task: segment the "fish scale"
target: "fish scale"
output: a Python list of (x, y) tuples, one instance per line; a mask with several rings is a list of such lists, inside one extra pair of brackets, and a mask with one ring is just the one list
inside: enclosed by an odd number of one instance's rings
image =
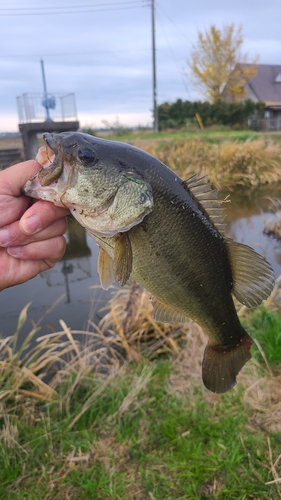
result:
[[(232, 299), (230, 295), (232, 277), (223, 238), (219, 237), (210, 240), (210, 235), (208, 230), (197, 217), (189, 216), (181, 211), (170, 214), (166, 207), (166, 197), (162, 194), (159, 200), (154, 198), (155, 211), (147, 218), (147, 232), (142, 231), (140, 227), (134, 227), (130, 232), (130, 240), (134, 257), (132, 274), (135, 279), (146, 287), (153, 294), (157, 296), (181, 312), (197, 321), (202, 315), (202, 310), (208, 307), (212, 308), (211, 295), (221, 296), (222, 292), (230, 299), (224, 302), (232, 309)], [(203, 265), (207, 254), (209, 261), (209, 266)], [(220, 321), (219, 314), (214, 319), (218, 325)], [(188, 247), (192, 247), (196, 251), (191, 254)], [(182, 245), (183, 235), (186, 241), (186, 245)], [(161, 212), (161, 217), (155, 214)], [(168, 243), (173, 242), (172, 248)]]

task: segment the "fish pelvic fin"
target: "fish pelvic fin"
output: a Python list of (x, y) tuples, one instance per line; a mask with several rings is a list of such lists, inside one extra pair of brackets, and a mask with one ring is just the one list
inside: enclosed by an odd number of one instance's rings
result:
[(113, 269), (115, 280), (123, 287), (129, 279), (132, 271), (133, 257), (132, 249), (130, 240), (126, 232), (122, 233), (116, 238), (115, 243), (114, 255), (113, 264)]
[(233, 388), (236, 383), (236, 376), (245, 364), (251, 357), (250, 349), (253, 341), (249, 335), (246, 333), (234, 347), (230, 347), (216, 346), (208, 344), (205, 349), (202, 367), (202, 377), (205, 387), (209, 390), (216, 393), (223, 393)]
[(103, 289), (108, 290), (114, 280), (113, 263), (113, 261), (106, 251), (101, 247), (99, 247), (98, 261), (97, 266), (100, 279), (100, 282)]
[(275, 281), (273, 270), (268, 262), (260, 255), (247, 245), (235, 242), (230, 239), (226, 239), (227, 246), (229, 254), (233, 277), (233, 283), (232, 292), (238, 301), (250, 308), (258, 305), (269, 296), (273, 289)]
[(153, 312), (152, 316), (155, 321), (166, 323), (184, 323), (182, 324), (189, 323), (191, 320), (187, 316), (181, 313), (176, 310), (171, 306), (161, 301), (156, 297), (152, 297)]

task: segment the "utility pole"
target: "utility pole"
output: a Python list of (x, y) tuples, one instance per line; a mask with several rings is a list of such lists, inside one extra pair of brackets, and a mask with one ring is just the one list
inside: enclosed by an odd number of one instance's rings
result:
[(153, 127), (155, 132), (159, 132), (158, 120), (157, 99), (157, 95), (156, 74), (156, 59), (155, 38), (155, 1), (151, 0), (151, 8), (152, 30), (152, 52), (153, 74), (153, 109), (154, 125)]
[(45, 61), (41, 60), (41, 66), (43, 83), (44, 91), (44, 100), (46, 112), (46, 121), (51, 121), (49, 110), (48, 96), (47, 91), (46, 81), (44, 67), (44, 62)]

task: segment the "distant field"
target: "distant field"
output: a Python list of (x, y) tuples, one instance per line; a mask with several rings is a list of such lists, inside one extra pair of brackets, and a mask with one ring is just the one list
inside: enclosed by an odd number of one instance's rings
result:
[(97, 135), (104, 138), (123, 141), (145, 140), (157, 140), (155, 141), (167, 140), (188, 139), (197, 137), (212, 142), (220, 142), (224, 140), (234, 140), (245, 141), (249, 139), (257, 139), (261, 137), (266, 137), (277, 141), (281, 141), (281, 132), (270, 132), (272, 133), (257, 132), (253, 130), (243, 130), (239, 131), (231, 130), (219, 130), (210, 129), (212, 130), (196, 131), (165, 131), (156, 133), (152, 131), (136, 131), (122, 135), (113, 133), (98, 133)]
[(23, 147), (21, 136), (20, 138), (20, 136), (18, 137), (0, 137), (0, 149), (21, 148)]

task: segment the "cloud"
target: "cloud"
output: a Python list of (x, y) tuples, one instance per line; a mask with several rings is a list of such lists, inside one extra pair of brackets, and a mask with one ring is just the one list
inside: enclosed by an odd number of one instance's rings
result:
[[(0, 129), (17, 129), (16, 97), (24, 93), (43, 92), (40, 58), (44, 59), (48, 90), (52, 92), (75, 92), (78, 116), (120, 116), (145, 116), (150, 116), (152, 105), (152, 59), (151, 36), (151, 13), (145, 2), (136, 0), (131, 5), (139, 4), (139, 8), (80, 14), (10, 17), (0, 16), (1, 43), (0, 48), (0, 88), (1, 96)], [(280, 64), (280, 29), (281, 5), (280, 0), (272, 0), (266, 3), (262, 0), (256, 0), (253, 9), (253, 3), (242, 0), (227, 2), (223, 0), (198, 0), (191, 4), (183, 0), (162, 0), (156, 3), (156, 46), (158, 102), (173, 101), (178, 98), (193, 100), (201, 98), (197, 91), (182, 74), (192, 47), (196, 42), (198, 30), (207, 30), (212, 23), (219, 27), (233, 22), (238, 26), (242, 23), (244, 40), (243, 51), (248, 52), (250, 59), (259, 54), (261, 63)], [(69, 10), (80, 5), (76, 0), (70, 0), (67, 4), (59, 0), (49, 0), (48, 4), (30, 0), (28, 5), (18, 4), (23, 8), (35, 9), (47, 7), (57, 13), (56, 7), (66, 6)], [(16, 0), (2, 0), (1, 9), (16, 8)], [(90, 0), (91, 5), (101, 4), (101, 1)], [(121, 4), (124, 0), (112, 2)]]

